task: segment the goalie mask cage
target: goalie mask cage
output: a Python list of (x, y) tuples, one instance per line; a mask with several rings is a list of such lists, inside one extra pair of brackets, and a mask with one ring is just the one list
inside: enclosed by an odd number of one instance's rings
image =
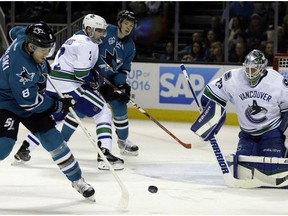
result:
[(287, 79), (288, 79), (288, 53), (279, 53), (274, 55), (273, 64), (273, 69), (277, 71), (281, 74)]

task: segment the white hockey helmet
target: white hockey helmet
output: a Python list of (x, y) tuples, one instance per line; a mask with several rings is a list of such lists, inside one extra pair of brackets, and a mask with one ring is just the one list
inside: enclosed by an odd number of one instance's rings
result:
[(259, 82), (262, 76), (264, 76), (264, 75), (266, 71), (268, 61), (265, 56), (264, 53), (259, 50), (254, 49), (246, 56), (243, 65), (245, 72), (247, 78), (250, 86), (253, 87), (255, 87)]
[(84, 17), (82, 25), (83, 26), (83, 30), (86, 30), (87, 27), (91, 27), (93, 30), (94, 32), (97, 29), (102, 29), (106, 30), (107, 26), (107, 24), (104, 18), (100, 16), (93, 14), (88, 14)]

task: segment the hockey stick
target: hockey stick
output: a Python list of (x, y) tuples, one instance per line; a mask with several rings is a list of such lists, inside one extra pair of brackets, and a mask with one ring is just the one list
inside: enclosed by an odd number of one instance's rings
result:
[[(129, 97), (129, 102), (142, 113), (146, 116), (156, 124), (173, 138), (180, 144), (184, 147), (191, 150), (192, 146), (190, 143), (185, 143), (178, 138), (171, 132), (166, 128), (158, 121), (149, 114), (143, 109), (139, 106), (130, 98)], [(98, 73), (99, 77), (113, 89), (114, 89), (114, 91), (120, 94), (124, 93), (122, 92), (114, 85), (108, 80), (105, 77)]]
[[(95, 148), (97, 152), (101, 157), (109, 168), (109, 169), (119, 185), (121, 189), (122, 193), (121, 198), (119, 202), (119, 207), (123, 209), (125, 209), (128, 207), (129, 197), (129, 193), (125, 186), (120, 179), (112, 166), (108, 161), (106, 157), (99, 148), (95, 141), (92, 137), (91, 135), (78, 116), (72, 107), (69, 107), (69, 111), (76, 120), (88, 138), (93, 147)], [(64, 98), (64, 96), (59, 90), (54, 83), (49, 74), (47, 74), (47, 78), (52, 86), (55, 90), (59, 96), (59, 97)]]
[[(243, 180), (234, 178), (228, 166), (228, 164), (225, 158), (222, 153), (220, 148), (215, 137), (214, 137), (209, 140), (215, 156), (221, 170), (225, 182), (228, 187), (250, 188), (254, 188), (263, 186), (263, 182), (259, 180), (249, 179), (247, 179)], [(182, 65), (181, 63), (180, 67), (185, 77), (193, 96), (199, 109), (199, 112), (201, 112), (202, 108), (197, 98), (190, 80), (188, 76), (187, 71), (183, 63)]]
[(182, 71), (187, 82), (191, 92), (196, 103), (200, 113), (204, 110), (203, 109), (200, 103), (199, 103), (193, 88), (192, 85), (192, 84), (189, 77), (186, 69), (183, 63), (182, 65), (181, 63), (180, 67)]

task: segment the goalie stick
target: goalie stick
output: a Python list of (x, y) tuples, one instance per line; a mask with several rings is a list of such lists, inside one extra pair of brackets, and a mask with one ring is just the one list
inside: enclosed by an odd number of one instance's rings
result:
[[(265, 183), (259, 179), (238, 179), (234, 178), (228, 166), (228, 164), (225, 158), (222, 153), (220, 148), (215, 137), (214, 137), (209, 140), (209, 141), (213, 150), (213, 152), (220, 168), (225, 182), (228, 187), (245, 188), (254, 188), (266, 186), (270, 186), (270, 184)], [(199, 103), (188, 75), (187, 71), (183, 63), (180, 66), (182, 73), (183, 73), (189, 87), (200, 112), (203, 110), (200, 103)], [(277, 182), (275, 180), (275, 185), (274, 182), (270, 181), (273, 185), (271, 186), (276, 186)], [(286, 180), (285, 177), (284, 179), (278, 180), (278, 182), (283, 181), (281, 184)], [(256, 175), (257, 176), (258, 172)]]
[[(167, 133), (180, 144), (184, 147), (191, 150), (192, 146), (190, 143), (186, 143), (182, 141), (178, 138), (171, 132), (158, 121), (149, 114), (143, 109), (139, 106), (130, 98), (129, 97), (129, 102), (142, 113), (146, 116), (152, 121), (156, 124)], [(124, 93), (122, 92), (114, 85), (112, 83), (99, 73), (98, 72), (99, 77), (113, 89), (114, 89), (114, 91), (120, 94)]]
[[(121, 198), (119, 202), (119, 206), (121, 209), (125, 209), (128, 207), (129, 199), (129, 193), (125, 186), (120, 179), (112, 166), (108, 161), (106, 157), (100, 149), (85, 126), (84, 126), (82, 122), (72, 107), (69, 107), (69, 111), (74, 118), (75, 118), (77, 122), (80, 126), (88, 138), (93, 147), (95, 148), (97, 152), (101, 157), (109, 168), (110, 171), (119, 185), (121, 189), (122, 195), (121, 193)], [(49, 74), (47, 74), (47, 78), (52, 86), (55, 90), (59, 96), (59, 97), (64, 98), (64, 96), (59, 90), (54, 83)]]

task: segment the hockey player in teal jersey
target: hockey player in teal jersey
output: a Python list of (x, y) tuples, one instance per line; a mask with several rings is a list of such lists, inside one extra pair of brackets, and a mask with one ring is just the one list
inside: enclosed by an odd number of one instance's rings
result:
[[(103, 17), (93, 14), (87, 14), (84, 18), (82, 24), (82, 30), (76, 32), (73, 36), (69, 38), (63, 43), (58, 51), (53, 63), (51, 65), (51, 71), (50, 76), (60, 92), (71, 95), (78, 102), (74, 109), (79, 118), (89, 117), (94, 119), (96, 124), (96, 131), (98, 143), (101, 150), (115, 170), (120, 170), (124, 169), (124, 161), (112, 154), (112, 132), (111, 128), (112, 122), (112, 114), (107, 104), (97, 90), (98, 83), (97, 79), (97, 75), (93, 68), (98, 58), (99, 52), (98, 45), (102, 42), (101, 38), (106, 32), (107, 23)], [(33, 134), (29, 134), (15, 155), (16, 163), (28, 161), (31, 159), (30, 153), (36, 146), (40, 144), (39, 140)], [(78, 122), (73, 116), (68, 114), (65, 119), (61, 132), (65, 141), (68, 141), (78, 126)], [(98, 168), (101, 170), (109, 170), (109, 168), (100, 156), (98, 156)], [(46, 94), (56, 94), (55, 90), (48, 81)], [(65, 116), (58, 115), (53, 117), (58, 121), (63, 120)]]
[(111, 107), (112, 109), (114, 119), (113, 120), (118, 138), (118, 145), (120, 149), (120, 153), (123, 154), (137, 156), (138, 154), (138, 146), (128, 140), (129, 124), (127, 113), (127, 103), (129, 103), (131, 87), (126, 83), (127, 76), (131, 69), (131, 64), (135, 56), (136, 50), (135, 45), (132, 39), (129, 35), (136, 25), (138, 23), (134, 13), (130, 11), (124, 10), (118, 13), (117, 20), (117, 26), (112, 25), (108, 25), (107, 30), (107, 35), (102, 39), (103, 41), (99, 48), (99, 57), (96, 66), (96, 70), (104, 77), (117, 87), (122, 93), (120, 94), (116, 92), (108, 85), (104, 82), (100, 89), (100, 92)]
[(43, 93), (41, 86), (45, 85), (48, 65), (46, 59), (50, 52), (53, 52), (53, 48), (55, 44), (55, 37), (52, 31), (44, 21), (24, 27), (15, 27), (11, 29), (10, 36), (13, 42), (1, 58), (0, 75), (0, 160), (4, 160), (11, 152), (16, 142), (20, 122), (40, 140), (44, 148), (50, 153), (52, 158), (57, 164), (65, 176), (71, 181), (74, 188), (86, 198), (95, 201), (94, 196), (95, 191), (82, 177), (81, 169), (59, 131), (55, 127), (55, 122), (50, 115), (55, 112), (68, 112), (68, 108), (74, 106), (76, 101), (71, 97), (66, 97), (62, 98), (54, 97), (50, 97)]

